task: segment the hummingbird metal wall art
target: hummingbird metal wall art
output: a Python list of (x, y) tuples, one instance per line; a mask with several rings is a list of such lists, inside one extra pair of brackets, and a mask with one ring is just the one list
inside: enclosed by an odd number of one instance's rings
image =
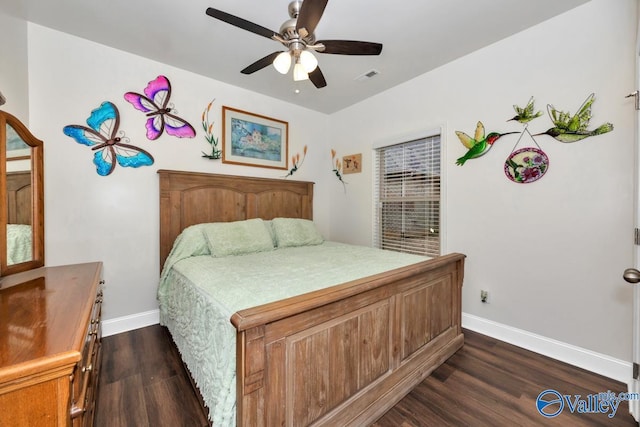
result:
[(541, 111), (534, 112), (534, 97), (532, 96), (529, 100), (526, 106), (522, 108), (517, 105), (512, 105), (517, 115), (506, 121), (518, 121), (519, 123), (526, 124), (532, 120), (541, 116), (544, 113)]
[[(591, 109), (595, 99), (595, 94), (591, 93), (573, 116), (569, 112), (558, 110), (552, 104), (547, 104), (547, 111), (554, 126), (544, 132), (532, 135), (528, 128), (530, 122), (542, 115), (542, 111), (535, 111), (534, 96), (530, 98), (525, 107), (513, 105), (516, 115), (506, 121), (516, 121), (524, 125), (523, 131), (502, 133), (492, 132), (485, 136), (485, 129), (483, 123), (478, 121), (473, 138), (460, 131), (455, 132), (463, 145), (468, 149), (467, 153), (456, 161), (456, 165), (464, 165), (467, 160), (478, 158), (487, 153), (498, 139), (506, 135), (520, 133), (518, 140), (505, 164), (505, 172), (509, 178), (515, 182), (526, 183), (535, 181), (542, 177), (548, 169), (549, 160), (536, 141), (534, 136), (547, 135), (561, 142), (568, 143), (579, 141), (588, 137), (604, 134), (613, 130), (613, 124), (608, 122), (592, 130), (588, 129), (591, 118)], [(526, 132), (537, 147), (527, 147), (515, 150)]]
[(542, 133), (535, 135), (548, 135), (561, 142), (568, 143), (579, 141), (588, 137), (604, 134), (613, 130), (613, 124), (607, 122), (593, 130), (587, 130), (591, 117), (591, 109), (595, 99), (595, 94), (591, 93), (573, 116), (568, 112), (558, 110), (551, 104), (547, 105), (548, 113), (554, 125), (555, 126)]
[[(506, 121), (517, 121), (525, 126), (524, 127), (512, 151), (505, 161), (504, 168), (505, 175), (512, 181), (518, 183), (529, 183), (537, 181), (547, 172), (549, 164), (549, 158), (542, 150), (533, 136), (528, 129), (530, 122), (543, 114), (542, 111), (535, 111), (533, 95), (523, 109), (517, 105), (512, 105), (517, 115)], [(524, 136), (528, 135), (536, 146), (529, 146), (517, 149)]]
[(512, 132), (502, 133), (492, 132), (485, 136), (485, 129), (483, 124), (479, 121), (477, 124), (473, 139), (465, 133), (460, 131), (455, 132), (461, 142), (468, 150), (465, 155), (457, 159), (456, 164), (462, 166), (468, 160), (480, 157), (487, 153), (498, 139), (505, 135), (519, 133), (517, 132)]

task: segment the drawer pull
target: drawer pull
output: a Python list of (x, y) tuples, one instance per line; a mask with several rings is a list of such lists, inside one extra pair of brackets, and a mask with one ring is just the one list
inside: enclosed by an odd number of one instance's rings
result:
[(80, 416), (86, 412), (86, 408), (83, 407), (81, 408), (75, 405), (73, 405), (70, 411), (70, 415), (72, 419), (74, 419)]
[(82, 368), (82, 369), (83, 374), (85, 372), (91, 372), (92, 370), (92, 365), (90, 364), (89, 366), (85, 367)]

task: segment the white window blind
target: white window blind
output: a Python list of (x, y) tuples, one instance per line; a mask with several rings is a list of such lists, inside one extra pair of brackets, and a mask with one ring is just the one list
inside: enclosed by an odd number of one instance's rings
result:
[(374, 244), (380, 248), (403, 252), (433, 256), (440, 256), (440, 150), (440, 134), (426, 138), (376, 149), (375, 217)]

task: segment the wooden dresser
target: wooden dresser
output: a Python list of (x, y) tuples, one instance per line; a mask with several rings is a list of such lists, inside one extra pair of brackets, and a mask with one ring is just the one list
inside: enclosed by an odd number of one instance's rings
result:
[(0, 426), (92, 426), (93, 422), (101, 356), (101, 344), (102, 262), (41, 268), (0, 278)]

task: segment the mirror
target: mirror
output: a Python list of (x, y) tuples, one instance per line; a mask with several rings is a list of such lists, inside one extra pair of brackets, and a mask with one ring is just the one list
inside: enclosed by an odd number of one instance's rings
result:
[(0, 110), (0, 198), (6, 202), (3, 208), (0, 208), (0, 236), (4, 236), (0, 241), (0, 277), (44, 266), (44, 213), (43, 168), (43, 143), (33, 135), (15, 116)]

